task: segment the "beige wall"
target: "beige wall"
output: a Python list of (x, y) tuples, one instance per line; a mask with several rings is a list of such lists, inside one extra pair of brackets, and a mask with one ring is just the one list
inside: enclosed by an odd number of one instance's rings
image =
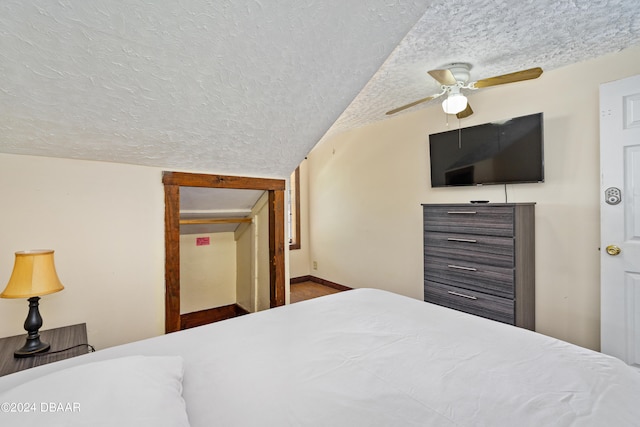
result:
[[(0, 211), (0, 287), (4, 288), (11, 275), (15, 251), (41, 248), (54, 249), (57, 270), (65, 289), (58, 293), (42, 297), (39, 307), (44, 320), (43, 330), (78, 323), (87, 323), (89, 342), (99, 349), (164, 334), (164, 197), (162, 181), (162, 169), (111, 163), (41, 157), (0, 154), (0, 193), (2, 200)], [(23, 324), (29, 307), (26, 300), (0, 299), (0, 336), (24, 334)], [(256, 214), (266, 227), (258, 234), (261, 244), (256, 250), (261, 260), (258, 281), (262, 287), (266, 286), (267, 306), (269, 281), (268, 260), (268, 211), (262, 207)]]
[(259, 311), (270, 307), (270, 282), (269, 259), (269, 230), (268, 195), (266, 191), (252, 209), (251, 215), (253, 219), (252, 224), (243, 224), (235, 231), (235, 238), (237, 242), (237, 275), (238, 279), (237, 290), (237, 303), (249, 312)]
[(308, 170), (307, 161), (305, 160), (299, 165), (300, 173), (300, 220), (301, 224), (300, 237), (300, 249), (292, 250), (289, 253), (289, 272), (291, 278), (295, 278), (309, 275), (313, 275), (310, 262), (309, 239), (309, 205), (308, 198), (309, 194), (308, 185)]
[[(236, 303), (236, 244), (233, 232), (213, 233), (180, 235), (180, 310), (182, 314), (224, 306)], [(208, 237), (210, 244), (197, 246), (198, 237)]]
[[(543, 111), (545, 122), (545, 184), (507, 185), (508, 202), (536, 202), (536, 328), (540, 332), (594, 349), (599, 349), (599, 113), (598, 96), (599, 84), (640, 73), (640, 46), (618, 53), (544, 73), (538, 80), (484, 89), (471, 95), (469, 100), (476, 114), (460, 122), (463, 127)], [(448, 127), (440, 105), (434, 105), (330, 138), (315, 148), (308, 157), (310, 230), (310, 260), (318, 263), (316, 276), (352, 287), (372, 287), (390, 290), (419, 299), (423, 298), (422, 219), (421, 203), (467, 202), (476, 199), (505, 202), (504, 186), (430, 189), (428, 153), (428, 134), (457, 128), (458, 120), (451, 117)], [(391, 99), (388, 108), (397, 107)]]
[(236, 265), (233, 267), (236, 268), (236, 301), (239, 306), (250, 312), (256, 312), (255, 256), (255, 228), (253, 223), (251, 224), (242, 224), (235, 230), (236, 252)]
[[(77, 323), (87, 323), (90, 344), (102, 348), (164, 333), (164, 200), (160, 169), (107, 163), (0, 154), (0, 193), (2, 200), (0, 211), (0, 285), (3, 289), (12, 271), (15, 251), (40, 248), (54, 249), (57, 272), (66, 289), (58, 293), (42, 297), (40, 304), (45, 329)], [(0, 303), (0, 337), (25, 333), (22, 326), (27, 314), (27, 301), (2, 299)]]
[(257, 293), (256, 310), (259, 311), (270, 308), (270, 270), (269, 247), (269, 212), (267, 208), (268, 196), (262, 198), (263, 203), (258, 203), (253, 211), (254, 215), (254, 223), (257, 228), (256, 243), (256, 266), (257, 270), (256, 285)]

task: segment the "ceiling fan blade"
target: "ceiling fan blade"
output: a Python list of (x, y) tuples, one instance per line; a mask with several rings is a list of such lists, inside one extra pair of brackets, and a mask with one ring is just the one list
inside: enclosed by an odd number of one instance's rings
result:
[(467, 103), (467, 107), (462, 111), (456, 114), (457, 118), (460, 119), (465, 118), (473, 114), (473, 111), (469, 103)]
[(456, 79), (453, 74), (449, 69), (441, 69), (437, 70), (431, 70), (427, 73), (436, 80), (443, 85), (448, 85), (446, 86), (454, 85), (457, 83)]
[(413, 102), (411, 103), (386, 112), (386, 115), (391, 115), (404, 110), (433, 99), (441, 95), (433, 95)]
[(539, 67), (533, 68), (512, 73), (479, 80), (471, 85), (476, 88), (481, 88), (504, 84), (538, 78), (544, 71)]

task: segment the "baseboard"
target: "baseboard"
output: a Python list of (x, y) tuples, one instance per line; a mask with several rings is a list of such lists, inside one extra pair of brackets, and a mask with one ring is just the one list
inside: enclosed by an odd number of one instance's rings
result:
[(237, 304), (232, 304), (230, 305), (214, 308), (188, 313), (180, 315), (180, 330), (187, 329), (235, 317), (249, 313)]
[(301, 282), (313, 281), (312, 278), (312, 276), (308, 275), (304, 276), (302, 276), (294, 278), (290, 278), (290, 284), (303, 283)]
[(323, 279), (315, 277), (310, 275), (303, 276), (290, 279), (290, 284), (292, 284), (310, 281), (316, 283), (321, 284), (328, 287), (342, 291), (351, 290), (354, 288), (349, 287), (339, 284)]

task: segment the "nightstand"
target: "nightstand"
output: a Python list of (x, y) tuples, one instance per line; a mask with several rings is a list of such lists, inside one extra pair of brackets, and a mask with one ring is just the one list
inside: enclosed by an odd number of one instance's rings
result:
[[(39, 332), (42, 341), (50, 344), (51, 347), (49, 351), (40, 355), (24, 358), (15, 358), (13, 354), (15, 350), (21, 347), (24, 343), (26, 338), (26, 334), (19, 335), (0, 339), (0, 376), (7, 375), (19, 371), (46, 364), (66, 359), (88, 353), (89, 346), (87, 338), (86, 323), (45, 330)], [(54, 352), (68, 348), (71, 349), (56, 353)], [(73, 346), (84, 344), (77, 347)]]

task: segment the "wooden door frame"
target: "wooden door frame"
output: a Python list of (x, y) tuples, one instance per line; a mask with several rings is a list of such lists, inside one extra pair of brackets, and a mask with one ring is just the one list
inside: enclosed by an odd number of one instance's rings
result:
[(262, 190), (268, 192), (269, 231), (270, 307), (285, 305), (285, 274), (284, 261), (285, 233), (284, 200), (285, 180), (218, 175), (198, 174), (164, 171), (162, 180), (164, 185), (165, 203), (165, 334), (181, 330), (180, 305), (180, 232), (179, 228), (180, 206), (180, 187), (194, 187)]

